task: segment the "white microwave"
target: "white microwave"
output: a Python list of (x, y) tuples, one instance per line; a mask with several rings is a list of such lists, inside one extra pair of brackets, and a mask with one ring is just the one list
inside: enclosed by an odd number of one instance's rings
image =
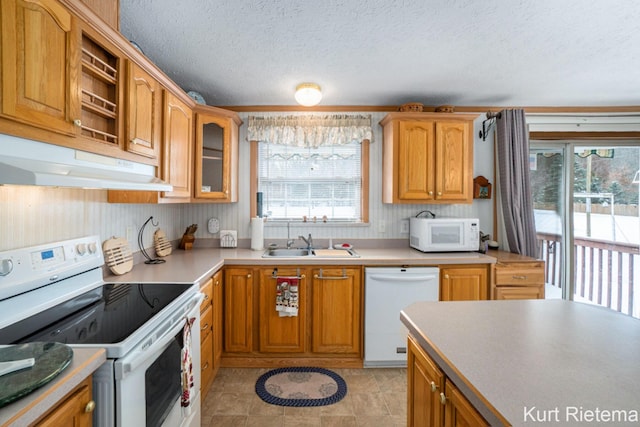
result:
[(422, 218), (412, 217), (410, 220), (410, 246), (422, 252), (443, 252), (466, 251), (477, 251), (479, 248), (480, 237), (479, 220), (471, 218)]

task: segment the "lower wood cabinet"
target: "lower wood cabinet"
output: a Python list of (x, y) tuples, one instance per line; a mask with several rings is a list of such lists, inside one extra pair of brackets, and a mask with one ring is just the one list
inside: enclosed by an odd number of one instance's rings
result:
[[(295, 358), (310, 360), (321, 365), (329, 359), (336, 365), (359, 367), (362, 362), (362, 311), (363, 297), (362, 268), (358, 266), (287, 266), (260, 266), (248, 267), (230, 266), (224, 268), (224, 341), (223, 365), (228, 366), (242, 366), (262, 363), (264, 367), (270, 364), (294, 363)], [(276, 309), (277, 282), (290, 278), (298, 278), (298, 313), (294, 316), (281, 316)]]
[(200, 291), (205, 295), (200, 307), (200, 335), (201, 357), (201, 399), (204, 399), (210, 387), (213, 380), (213, 368), (212, 335), (212, 321), (213, 317), (212, 300), (213, 283), (210, 278), (200, 286)]
[(95, 403), (92, 399), (92, 377), (88, 377), (73, 390), (64, 400), (33, 425), (40, 427), (57, 427), (62, 426), (89, 427), (93, 425), (92, 421), (93, 417), (92, 413), (95, 408)]
[(312, 290), (312, 353), (331, 353), (360, 354), (362, 338), (362, 284), (360, 268), (340, 268), (331, 267), (313, 269)]
[(219, 270), (212, 276), (213, 285), (212, 294), (213, 298), (212, 303), (212, 341), (213, 363), (213, 375), (214, 378), (220, 367), (223, 348), (223, 307), (224, 303), (223, 298), (223, 270)]
[(489, 270), (486, 264), (481, 264), (477, 265), (449, 265), (440, 267), (440, 300), (444, 301), (485, 300), (489, 298), (488, 274)]
[[(267, 353), (271, 352), (300, 353), (306, 351), (307, 329), (306, 321), (307, 289), (306, 274), (300, 274), (299, 268), (260, 268), (259, 282), (259, 351)], [(278, 280), (285, 281), (288, 276), (298, 281), (298, 298), (299, 304), (297, 316), (291, 316), (281, 317), (279, 312), (275, 310), (276, 303), (277, 285)]]
[(416, 342), (413, 337), (409, 336), (408, 343), (408, 363), (407, 367), (408, 381), (407, 397), (408, 401), (407, 426), (412, 427), (441, 427), (468, 426), (481, 427), (489, 425), (478, 412), (437, 365)]
[(493, 267), (492, 298), (500, 300), (511, 299), (545, 299), (545, 265), (544, 261), (529, 257), (502, 251), (490, 251), (489, 254), (497, 259), (497, 263)]

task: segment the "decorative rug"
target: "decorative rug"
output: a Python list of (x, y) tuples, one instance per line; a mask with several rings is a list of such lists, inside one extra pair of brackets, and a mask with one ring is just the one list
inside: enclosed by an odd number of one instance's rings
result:
[(255, 387), (257, 395), (265, 402), (280, 406), (304, 407), (311, 406), (321, 406), (334, 404), (344, 398), (347, 392), (347, 387), (343, 378), (336, 373), (327, 369), (312, 367), (290, 367), (271, 370), (260, 376), (257, 381)]

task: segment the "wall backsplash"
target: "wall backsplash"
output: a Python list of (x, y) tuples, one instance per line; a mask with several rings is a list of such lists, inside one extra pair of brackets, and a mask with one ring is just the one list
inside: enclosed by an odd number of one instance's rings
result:
[[(246, 118), (252, 113), (241, 113), (244, 123), (240, 129), (239, 202), (232, 204), (170, 204), (164, 205), (142, 204), (109, 204), (106, 190), (88, 190), (4, 185), (0, 190), (0, 251), (88, 235), (98, 234), (103, 241), (112, 236), (126, 237), (127, 227), (133, 231), (130, 241), (132, 250), (137, 251), (137, 234), (143, 223), (151, 216), (165, 232), (169, 240), (179, 239), (189, 224), (196, 223), (199, 227), (195, 238), (218, 238), (208, 232), (206, 227), (209, 217), (219, 218), (221, 229), (238, 229), (238, 239), (250, 238), (249, 195), (249, 145), (246, 140)], [(404, 238), (408, 235), (400, 233), (400, 221), (427, 208), (440, 216), (471, 216), (480, 218), (481, 230), (486, 233), (492, 233), (493, 200), (477, 200), (471, 205), (390, 205), (381, 203), (381, 168), (377, 166), (382, 164), (382, 132), (378, 123), (386, 113), (372, 113), (374, 134), (370, 150), (370, 224), (353, 226), (327, 226), (323, 224), (293, 224), (292, 235), (311, 233), (317, 238), (350, 239), (391, 239)], [(484, 142), (474, 135), (474, 176), (483, 175), (493, 182), (493, 164), (492, 145), (489, 141)], [(265, 238), (286, 238), (286, 226), (268, 224), (265, 228)], [(149, 224), (144, 233), (145, 247), (152, 247), (155, 228)], [(476, 129), (484, 116), (480, 115), (475, 124)], [(385, 231), (380, 232), (383, 223)]]

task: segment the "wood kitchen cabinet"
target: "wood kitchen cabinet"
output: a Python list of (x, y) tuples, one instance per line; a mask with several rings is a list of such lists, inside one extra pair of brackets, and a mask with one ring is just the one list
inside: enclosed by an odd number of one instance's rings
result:
[(361, 268), (328, 266), (313, 269), (311, 286), (312, 294), (312, 326), (311, 349), (313, 353), (332, 353), (360, 355), (362, 350), (362, 285)]
[(129, 60), (127, 64), (127, 106), (126, 137), (125, 146), (127, 151), (154, 159), (158, 158), (162, 139), (162, 88), (159, 82), (134, 62)]
[(421, 113), (388, 113), (380, 123), (383, 129), (383, 203), (471, 203), (473, 199), (473, 122), (478, 116), (473, 114)]
[(81, 383), (73, 390), (67, 396), (64, 400), (33, 425), (39, 427), (55, 427), (62, 426), (91, 427), (93, 424), (93, 411), (95, 408), (95, 403), (92, 399), (92, 377), (90, 376)]
[(213, 299), (213, 280), (209, 279), (201, 285), (200, 290), (205, 296), (201, 304), (200, 311), (200, 334), (201, 356), (201, 399), (205, 398), (213, 381), (213, 354), (212, 335), (213, 313), (212, 303)]
[(26, 123), (50, 131), (75, 136), (80, 132), (80, 79), (79, 68), (81, 49), (79, 44), (80, 34), (77, 21), (73, 15), (56, 0), (3, 0), (0, 4), (1, 9), (2, 53), (2, 114), (20, 122)]
[(453, 383), (442, 371), (438, 366), (417, 343), (413, 337), (409, 334), (408, 343), (408, 353), (407, 378), (408, 382), (407, 395), (408, 402), (407, 425), (411, 427), (440, 427), (469, 426), (479, 427), (490, 426)]
[(213, 371), (213, 376), (215, 377), (220, 367), (223, 348), (223, 307), (224, 303), (223, 298), (223, 280), (224, 278), (222, 270), (218, 270), (212, 277), (213, 285), (212, 298), (213, 296), (212, 307), (213, 312), (212, 317), (212, 322)]
[(236, 113), (214, 107), (196, 105), (195, 144), (194, 198), (212, 202), (237, 202), (238, 198), (238, 128), (242, 122)]
[[(280, 267), (276, 268), (271, 267), (259, 269), (259, 351), (265, 353), (300, 353), (306, 350), (305, 345), (307, 338), (306, 308), (307, 304), (307, 289), (306, 274), (300, 272), (299, 268)], [(299, 306), (297, 316), (280, 317), (279, 312), (275, 308), (277, 285), (277, 277), (297, 277), (298, 283), (298, 296)]]
[(529, 257), (502, 251), (489, 251), (488, 255), (495, 257), (498, 261), (493, 266), (492, 283), (491, 290), (493, 299), (503, 300), (508, 299), (545, 299), (545, 266), (544, 261)]
[(254, 289), (253, 268), (233, 267), (224, 269), (224, 351), (228, 353), (249, 353), (253, 351), (253, 335), (254, 321), (253, 317), (254, 295), (253, 287)]
[(446, 301), (485, 300), (489, 298), (488, 273), (488, 267), (483, 263), (478, 265), (444, 265), (440, 266), (440, 301)]

